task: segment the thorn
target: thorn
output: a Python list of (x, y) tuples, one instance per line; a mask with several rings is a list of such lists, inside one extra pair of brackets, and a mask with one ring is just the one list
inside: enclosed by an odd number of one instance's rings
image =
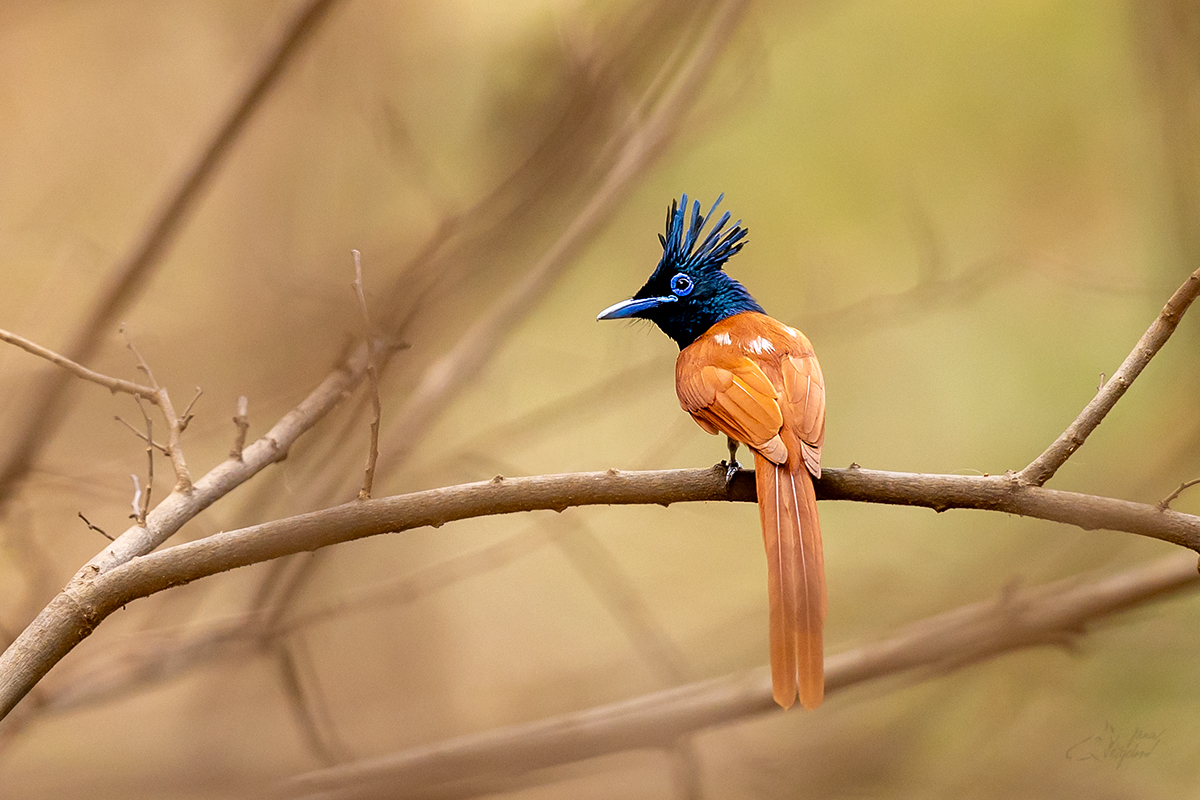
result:
[(504, 481), (504, 477), (501, 475), (497, 475), (491, 479), (490, 483), (494, 485), (502, 483)]

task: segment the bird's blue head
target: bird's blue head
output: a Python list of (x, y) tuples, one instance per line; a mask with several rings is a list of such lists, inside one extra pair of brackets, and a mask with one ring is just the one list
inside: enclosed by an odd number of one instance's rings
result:
[(663, 248), (663, 255), (654, 272), (643, 287), (630, 299), (611, 306), (598, 315), (597, 320), (632, 318), (651, 320), (683, 349), (694, 341), (717, 322), (738, 313), (763, 310), (743, 286), (723, 272), (724, 263), (744, 246), (747, 232), (738, 222), (725, 232), (731, 214), (726, 211), (701, 240), (700, 235), (724, 196), (720, 195), (706, 216), (701, 214), (700, 201), (694, 201), (690, 224), (686, 224), (688, 198), (685, 193), (677, 204), (673, 199), (668, 211), (665, 236), (659, 235)]

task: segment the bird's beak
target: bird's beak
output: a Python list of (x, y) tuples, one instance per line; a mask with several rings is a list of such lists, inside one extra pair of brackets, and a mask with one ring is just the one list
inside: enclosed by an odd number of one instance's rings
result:
[(666, 296), (624, 300), (605, 309), (597, 317), (597, 321), (628, 318), (633, 317), (643, 311), (657, 307), (670, 302), (675, 302), (679, 299), (673, 295)]

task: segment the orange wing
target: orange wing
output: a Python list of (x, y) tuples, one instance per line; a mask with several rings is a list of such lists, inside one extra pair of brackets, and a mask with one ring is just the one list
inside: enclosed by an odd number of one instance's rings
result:
[(681, 352), (676, 371), (677, 391), (681, 405), (709, 433), (723, 432), (764, 455), (776, 464), (787, 461), (787, 450), (779, 435), (783, 424), (783, 413), (778, 400), (779, 394), (774, 385), (756, 362), (725, 347), (710, 353), (702, 349), (695, 351), (690, 347)]
[(755, 450), (756, 478), (761, 522), (768, 565), (771, 664), (775, 699), (784, 708), (791, 706), (798, 695), (805, 708), (815, 708), (823, 699), (823, 627), (827, 606), (821, 536), (812, 477), (820, 477), (820, 458), (824, 435), (825, 394), (823, 376), (809, 341), (798, 331), (758, 313), (744, 313), (722, 320), (680, 353), (676, 368), (676, 389), (682, 407), (709, 433), (723, 432)]

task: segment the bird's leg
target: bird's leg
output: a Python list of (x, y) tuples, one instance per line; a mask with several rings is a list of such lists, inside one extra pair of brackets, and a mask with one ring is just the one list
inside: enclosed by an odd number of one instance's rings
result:
[(727, 463), (726, 476), (726, 481), (727, 487), (732, 481), (735, 475), (741, 470), (741, 466), (736, 459), (736, 454), (740, 444), (736, 439), (727, 436), (727, 443), (729, 454), (729, 459)]

